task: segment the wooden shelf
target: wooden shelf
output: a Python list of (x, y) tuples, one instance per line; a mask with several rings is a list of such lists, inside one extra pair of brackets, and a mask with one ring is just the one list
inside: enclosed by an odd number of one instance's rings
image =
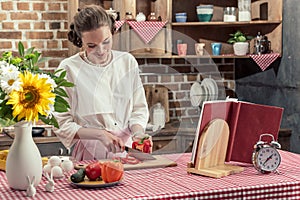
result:
[(173, 27), (174, 26), (222, 26), (227, 27), (225, 26), (231, 27), (240, 26), (257, 25), (264, 25), (281, 24), (282, 21), (280, 20), (267, 21), (265, 20), (257, 20), (259, 21), (241, 22), (222, 22), (218, 21), (214, 22), (175, 22), (171, 23)]
[(250, 58), (250, 55), (241, 56), (231, 55), (232, 54), (225, 55), (227, 54), (215, 56), (213, 55), (202, 55), (204, 56), (192, 55), (181, 56), (175, 55), (135, 55), (133, 54), (135, 58), (171, 58), (177, 59), (184, 58), (182, 59), (189, 58), (220, 58)]

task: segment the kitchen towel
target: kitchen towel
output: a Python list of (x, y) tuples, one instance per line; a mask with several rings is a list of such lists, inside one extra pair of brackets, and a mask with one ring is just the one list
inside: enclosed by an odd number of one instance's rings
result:
[(116, 32), (117, 31), (118, 31), (121, 26), (125, 23), (125, 20), (120, 20), (122, 21), (115, 21)]
[(144, 21), (140, 22), (134, 21), (127, 21), (127, 22), (130, 26), (140, 37), (143, 41), (147, 44), (151, 41), (162, 28), (166, 25), (167, 21), (163, 22), (159, 21)]
[(260, 55), (252, 54), (250, 56), (257, 64), (261, 69), (263, 71), (264, 71), (281, 55), (278, 53), (270, 53), (268, 54), (264, 54)]

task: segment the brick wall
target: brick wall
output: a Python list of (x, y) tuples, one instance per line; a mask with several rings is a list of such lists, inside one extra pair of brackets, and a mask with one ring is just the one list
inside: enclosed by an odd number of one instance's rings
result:
[(168, 88), (169, 100), (169, 110), (170, 120), (181, 120), (196, 123), (198, 122), (201, 107), (193, 107), (190, 101), (190, 89), (193, 83), (197, 81), (201, 82), (205, 78), (212, 78), (217, 82), (219, 93), (219, 99), (224, 99), (228, 96), (232, 97), (236, 97), (235, 93), (234, 68), (234, 59), (228, 58), (217, 58), (213, 59), (207, 58), (182, 58), (177, 57), (173, 58), (136, 58), (140, 66), (142, 80), (145, 85), (159, 85)]
[(45, 0), (39, 1), (35, 0), (29, 1), (28, 0), (22, 1), (0, 0), (0, 53), (9, 50), (17, 51), (17, 45), (20, 40), (26, 48), (33, 47), (42, 52), (43, 56), (52, 58), (47, 62), (40, 67), (46, 70), (52, 70), (56, 68), (61, 59), (68, 55), (68, 43), (67, 39), (68, 19), (68, 0)]
[[(52, 58), (40, 67), (46, 70), (55, 70), (61, 60), (68, 56), (68, 42), (67, 38), (68, 26), (68, 0), (45, 0), (41, 1), (35, 0), (14, 1), (8, 0), (0, 0), (0, 53), (9, 50), (17, 51), (17, 42), (22, 41), (26, 48), (33, 47), (42, 52), (43, 56)], [(218, 85), (219, 91), (219, 98), (223, 99), (226, 96), (234, 97), (235, 84), (234, 79), (234, 59), (226, 58), (215, 59), (205, 58), (191, 58), (187, 59), (179, 58), (142, 58), (137, 58), (142, 73), (141, 75), (144, 84), (162, 85), (168, 88), (169, 96), (170, 120), (175, 120), (179, 119), (197, 121), (199, 116), (200, 108), (193, 107), (190, 102), (189, 92), (192, 84), (196, 81), (200, 81), (206, 77), (211, 77), (215, 79)]]

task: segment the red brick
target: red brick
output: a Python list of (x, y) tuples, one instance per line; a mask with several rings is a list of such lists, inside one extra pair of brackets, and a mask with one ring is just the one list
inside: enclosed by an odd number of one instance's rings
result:
[(30, 29), (30, 23), (27, 23), (23, 22), (18, 24), (18, 29)]
[(161, 81), (162, 83), (165, 82), (171, 82), (171, 76), (169, 75), (162, 75), (161, 77)]
[(187, 78), (188, 81), (196, 81), (197, 79), (197, 75), (195, 74), (196, 75), (192, 74), (194, 75), (188, 75)]
[(60, 11), (61, 10), (60, 7), (61, 4), (59, 3), (49, 3), (48, 6), (48, 10), (50, 11), (57, 10), (55, 11)]
[(13, 10), (13, 2), (9, 1), (5, 2), (3, 2), (1, 3), (2, 9), (3, 10)]
[(60, 39), (67, 39), (68, 38), (67, 34), (68, 36), (68, 31), (57, 31), (57, 38)]
[(68, 3), (62, 3), (63, 7), (64, 12), (65, 11), (68, 11)]
[(62, 48), (68, 48), (69, 42), (68, 40), (63, 40), (62, 43)]
[(37, 13), (33, 12), (25, 12), (27, 13), (21, 12), (12, 12), (11, 15), (11, 19), (14, 20), (38, 20), (38, 16)]
[(45, 30), (45, 22), (35, 22), (34, 25), (34, 29), (40, 29)]
[(0, 41), (0, 49), (11, 49), (12, 47), (12, 46), (11, 42), (6, 42), (2, 41), (1, 43)]
[(48, 64), (49, 66), (47, 67), (53, 67), (57, 68), (61, 61), (61, 59), (52, 59), (50, 60), (49, 60)]
[(54, 12), (50, 13), (42, 13), (42, 20), (64, 20), (68, 19), (68, 14), (66, 13), (57, 13)]
[(53, 39), (54, 37), (54, 36), (53, 32), (27, 32), (26, 34), (26, 38), (29, 39)]
[(52, 48), (58, 48), (58, 41), (56, 40), (50, 40), (52, 41), (47, 41), (47, 49), (52, 49), (50, 48), (54, 49)]
[(25, 2), (18, 2), (17, 5), (17, 9), (20, 10), (29, 10), (29, 3)]
[(22, 32), (18, 31), (0, 31), (0, 39), (21, 39), (22, 35)]
[(68, 50), (46, 50), (48, 51), (43, 51), (43, 56), (48, 57), (68, 57)]
[(23, 43), (21, 44), (23, 44), (25, 49), (28, 49), (28, 45), (27, 41), (22, 41), (18, 40), (20, 41), (15, 41), (15, 46), (18, 47), (18, 43), (21, 42)]
[(3, 21), (7, 19), (7, 14), (1, 13), (0, 14), (0, 21)]
[(5, 29), (9, 29), (13, 30), (14, 28), (14, 23), (12, 22), (3, 22), (2, 24), (2, 28)]
[(33, 3), (33, 10), (44, 11), (45, 9), (45, 3)]
[(31, 41), (31, 46), (36, 48), (39, 49), (44, 49), (45, 48), (44, 43), (44, 41), (43, 41), (37, 40), (39, 41)]
[(174, 81), (177, 82), (183, 82), (184, 80), (184, 76), (180, 74), (181, 75), (174, 75)]

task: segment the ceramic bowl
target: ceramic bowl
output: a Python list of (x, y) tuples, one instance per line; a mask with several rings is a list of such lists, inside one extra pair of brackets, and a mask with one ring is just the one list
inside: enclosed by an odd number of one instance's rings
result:
[(207, 22), (211, 21), (213, 14), (213, 5), (199, 5), (201, 6), (197, 6), (196, 8), (198, 20), (201, 22)]
[(43, 127), (32, 127), (32, 136), (34, 137), (38, 137), (43, 136), (43, 134), (45, 130), (45, 128)]
[(186, 22), (187, 20), (187, 13), (183, 12), (184, 13), (177, 13), (175, 14), (175, 18), (176, 22)]

